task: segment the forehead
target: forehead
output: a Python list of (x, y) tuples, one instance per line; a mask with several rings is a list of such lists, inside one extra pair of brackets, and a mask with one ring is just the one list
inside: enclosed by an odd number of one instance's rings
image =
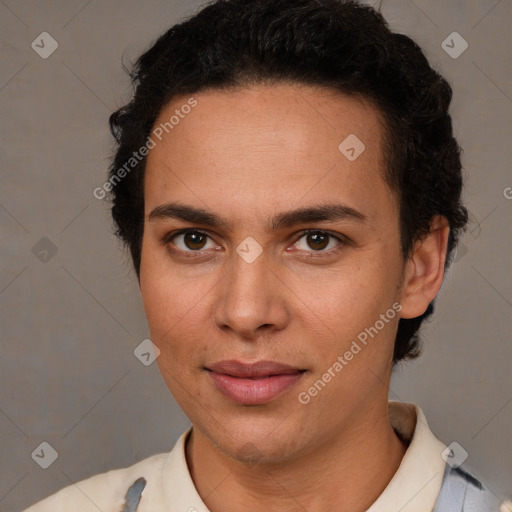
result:
[(153, 128), (152, 137), (156, 145), (149, 152), (146, 168), (145, 187), (146, 213), (157, 205), (173, 200), (225, 209), (244, 207), (253, 211), (293, 204), (304, 206), (317, 200), (342, 201), (367, 209), (370, 216), (383, 208), (389, 208), (392, 194), (383, 179), (384, 158), (383, 141), (383, 123), (380, 113), (368, 102), (361, 98), (343, 95), (332, 90), (306, 86), (281, 84), (253, 86), (236, 90), (206, 90), (193, 95), (176, 97), (163, 108)]

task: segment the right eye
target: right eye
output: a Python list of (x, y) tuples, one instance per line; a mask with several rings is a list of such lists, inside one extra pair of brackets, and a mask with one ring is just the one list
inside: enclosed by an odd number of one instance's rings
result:
[[(188, 229), (189, 230), (181, 230), (177, 232), (171, 233), (165, 237), (165, 243), (171, 251), (184, 253), (205, 252), (201, 249), (205, 249), (219, 247), (211, 239), (209, 235), (201, 231)], [(212, 246), (208, 247), (208, 242), (209, 240)]]

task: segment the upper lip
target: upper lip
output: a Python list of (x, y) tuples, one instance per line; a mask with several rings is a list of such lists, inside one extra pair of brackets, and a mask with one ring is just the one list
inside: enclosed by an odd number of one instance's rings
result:
[(220, 361), (206, 367), (206, 369), (216, 373), (242, 378), (257, 378), (275, 375), (281, 375), (298, 373), (304, 371), (298, 368), (285, 364), (279, 363), (274, 361), (262, 360), (250, 363), (245, 363), (235, 360), (223, 360), (225, 361)]

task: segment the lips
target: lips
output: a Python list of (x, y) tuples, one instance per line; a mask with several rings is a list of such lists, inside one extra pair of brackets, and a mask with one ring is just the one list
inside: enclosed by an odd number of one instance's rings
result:
[(294, 387), (301, 378), (305, 370), (272, 361), (259, 361), (252, 363), (244, 363), (234, 360), (227, 360), (215, 363), (206, 368), (214, 386), (219, 391), (228, 399), (240, 405), (261, 405), (269, 402), (286, 391)]

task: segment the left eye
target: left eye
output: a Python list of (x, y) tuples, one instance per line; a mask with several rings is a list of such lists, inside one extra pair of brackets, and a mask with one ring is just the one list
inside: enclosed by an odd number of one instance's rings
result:
[[(314, 252), (328, 252), (343, 243), (342, 239), (329, 233), (321, 231), (309, 231), (304, 233), (294, 245), (301, 250), (312, 252), (311, 251), (312, 248)], [(302, 239), (306, 243), (301, 244)], [(330, 243), (333, 241), (334, 239), (334, 243)]]

